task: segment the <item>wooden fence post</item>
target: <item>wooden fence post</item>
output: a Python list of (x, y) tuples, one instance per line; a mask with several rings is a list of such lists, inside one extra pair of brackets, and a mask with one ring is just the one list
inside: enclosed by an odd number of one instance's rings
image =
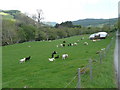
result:
[(92, 59), (90, 59), (89, 62), (90, 74), (90, 79), (91, 81), (93, 77), (92, 76)]
[(81, 82), (80, 73), (80, 68), (78, 68), (78, 88), (80, 88), (80, 80)]
[(99, 53), (100, 59), (100, 64), (102, 64), (102, 57), (101, 52)]

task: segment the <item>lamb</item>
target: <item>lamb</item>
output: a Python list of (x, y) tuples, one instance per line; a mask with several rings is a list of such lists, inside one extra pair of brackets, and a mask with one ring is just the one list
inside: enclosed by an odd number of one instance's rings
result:
[(54, 61), (56, 59), (52, 58), (48, 58), (49, 61)]
[(63, 54), (62, 57), (62, 59), (66, 59), (68, 56), (68, 54)]

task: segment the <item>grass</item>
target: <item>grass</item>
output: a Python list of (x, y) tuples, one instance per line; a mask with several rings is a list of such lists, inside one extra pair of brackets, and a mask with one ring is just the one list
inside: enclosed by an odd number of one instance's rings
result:
[(9, 14), (2, 12), (0, 12), (0, 15), (9, 15)]
[[(45, 41), (41, 42), (28, 42), (20, 44), (11, 45), (3, 47), (3, 67), (3, 73), (2, 71), (3, 78), (2, 87), (5, 88), (24, 88), (22, 87), (27, 86), (30, 88), (64, 88), (76, 74), (77, 73), (77, 69), (82, 67), (88, 65), (88, 61), (90, 57), (91, 58), (93, 59), (98, 57), (99, 56), (95, 53), (102, 48), (105, 48), (110, 42), (113, 35), (110, 34), (110, 36), (103, 40), (97, 42), (93, 42), (87, 38), (90, 35), (84, 35), (85, 39), (83, 40), (80, 40), (81, 37), (84, 37), (82, 36), (76, 36), (68, 38), (61, 39), (52, 41), (52, 42)], [(115, 82), (113, 64), (113, 52), (114, 46), (112, 46), (112, 48), (105, 59), (104, 58), (103, 64), (99, 64), (99, 59), (97, 59), (97, 61), (93, 66), (93, 77), (94, 77), (92, 81), (90, 81), (89, 77), (89, 73), (87, 73), (81, 76), (82, 79), (81, 84), (83, 88), (89, 88), (87, 87), (94, 88), (100, 87), (103, 88), (114, 88), (116, 87)], [(65, 53), (69, 53), (69, 57), (65, 60), (62, 60), (61, 57), (53, 62), (49, 62), (48, 59), (51, 55), (51, 54), (54, 50), (58, 52), (59, 56)], [(68, 44), (68, 42), (75, 42), (79, 39), (80, 41), (78, 44), (78, 46), (74, 46), (62, 48), (57, 48), (56, 45), (60, 44), (64, 40), (66, 40)], [(29, 55), (32, 56), (30, 62), (25, 62), (27, 63), (20, 64), (19, 61), (21, 58), (29, 56)], [(77, 78), (67, 87), (73, 88), (76, 86), (77, 82)], [(90, 44), (87, 46), (82, 44), (87, 41)], [(32, 47), (27, 47), (30, 46)]]
[(0, 15), (4, 16), (1, 18), (6, 19), (13, 21), (15, 21), (15, 20), (12, 15), (8, 14), (9, 13), (0, 12)]

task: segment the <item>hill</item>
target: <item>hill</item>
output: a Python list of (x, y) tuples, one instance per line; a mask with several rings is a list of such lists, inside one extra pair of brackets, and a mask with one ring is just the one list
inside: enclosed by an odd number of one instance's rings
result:
[[(85, 27), (85, 28), (80, 25), (75, 25), (73, 26), (77, 28), (70, 27), (72, 26), (72, 22), (70, 21), (65, 22), (67, 23), (62, 23), (62, 27), (63, 25), (64, 27), (57, 28), (55, 27), (51, 27), (51, 22), (48, 22), (49, 25), (44, 24), (40, 22), (41, 23), (39, 23), (26, 15), (26, 14), (19, 12), (21, 11), (15, 10), (1, 10), (0, 13), (3, 17), (2, 24), (2, 46), (12, 44), (25, 42), (32, 41), (50, 40), (53, 40), (68, 37), (78, 35), (84, 34), (93, 33), (97, 31), (97, 32), (102, 30), (108, 32), (115, 31), (115, 27), (111, 27), (111, 29), (109, 29), (109, 25), (107, 25), (104, 27), (90, 27), (92, 28)], [(86, 21), (90, 23), (90, 20), (88, 20)], [(52, 22), (52, 25), (56, 23), (54, 22)], [(86, 24), (88, 24), (87, 22)], [(66, 26), (67, 24), (67, 28)]]
[(88, 26), (92, 25), (93, 26), (100, 26), (106, 24), (114, 25), (117, 21), (117, 18), (113, 18), (111, 19), (86, 19), (74, 21), (73, 22), (72, 21), (73, 25), (77, 25)]
[[(115, 88), (114, 71), (113, 58), (114, 43), (111, 44), (113, 44), (113, 48), (112, 48), (108, 50), (112, 53), (107, 52), (106, 55), (110, 57), (102, 58), (102, 64), (100, 64), (99, 55), (96, 54), (96, 52), (105, 47), (107, 51), (106, 46), (114, 39), (110, 39), (116, 34), (111, 35), (110, 33), (109, 37), (103, 40), (95, 42), (93, 42), (90, 40), (88, 40), (89, 35), (74, 36), (74, 37), (67, 38), (56, 40), (50, 41), (52, 42), (47, 41), (29, 42), (20, 44), (16, 44), (3, 47), (3, 59), (2, 74), (3, 72), (2, 79), (2, 87), (5, 88), (22, 88), (26, 86), (29, 88), (75, 88), (77, 84), (78, 79), (76, 78), (69, 86), (68, 84), (72, 81), (73, 77), (77, 75), (77, 70), (78, 68), (82, 68), (88, 65), (89, 64), (88, 62), (91, 57), (94, 62), (92, 63), (93, 71), (92, 69), (93, 80), (90, 80), (90, 78), (89, 71), (84, 74), (81, 75), (81, 88)], [(62, 59), (61, 57), (52, 62), (49, 62), (48, 58), (51, 57), (51, 54), (54, 50), (58, 52), (57, 54), (61, 56), (62, 54), (66, 53), (69, 55), (67, 59), (63, 60)], [(77, 46), (66, 46), (62, 48), (61, 47), (57, 47), (55, 46), (61, 44), (65, 39), (66, 43), (65, 44), (77, 42), (75, 41), (79, 40), (81, 40), (80, 41)], [(19, 61), (22, 58), (27, 56), (31, 56), (31, 57), (30, 61), (20, 64)], [(88, 41), (89, 45), (84, 45), (83, 43)], [(85, 38), (82, 40), (79, 39), (83, 37)], [(104, 53), (102, 53), (102, 57), (104, 57)]]

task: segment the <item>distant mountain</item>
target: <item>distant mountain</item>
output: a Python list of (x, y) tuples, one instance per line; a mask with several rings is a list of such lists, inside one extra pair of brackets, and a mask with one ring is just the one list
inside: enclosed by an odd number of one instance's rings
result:
[(58, 23), (54, 22), (42, 22), (45, 24), (49, 26), (53, 26), (53, 27)]
[(72, 21), (73, 25), (77, 25), (88, 26), (100, 26), (106, 24), (114, 25), (117, 21), (117, 18), (113, 18), (111, 19), (86, 19), (74, 21), (73, 22)]

